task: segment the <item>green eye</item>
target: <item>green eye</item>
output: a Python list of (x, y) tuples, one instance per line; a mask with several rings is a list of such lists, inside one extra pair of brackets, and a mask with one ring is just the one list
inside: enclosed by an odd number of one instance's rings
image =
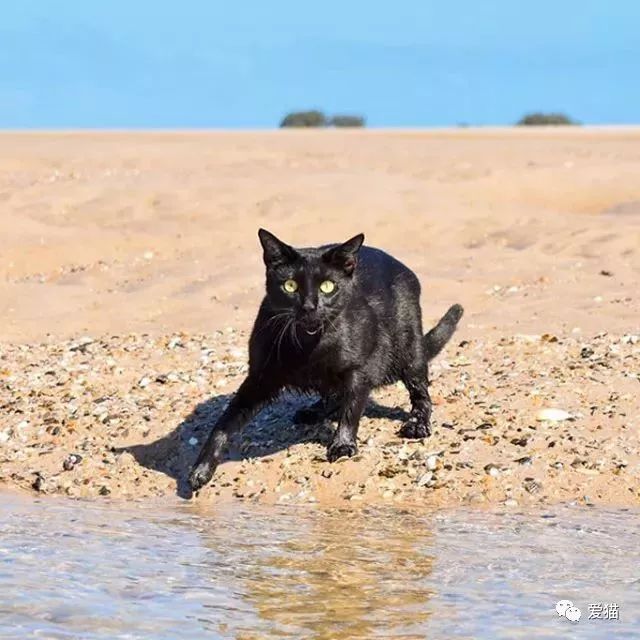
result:
[(325, 280), (327, 281), (324, 281), (320, 284), (320, 288), (321, 292), (325, 294), (329, 294), (333, 292), (335, 288), (335, 284), (331, 281), (329, 280)]
[(289, 279), (284, 282), (282, 286), (285, 292), (290, 293), (290, 294), (295, 293), (298, 289), (298, 285), (296, 281), (291, 279)]

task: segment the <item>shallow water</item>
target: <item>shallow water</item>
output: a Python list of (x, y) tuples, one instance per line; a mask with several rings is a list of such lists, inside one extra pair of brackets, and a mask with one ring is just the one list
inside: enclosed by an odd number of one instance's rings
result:
[[(0, 638), (164, 639), (215, 638), (528, 638), (640, 638), (640, 511), (562, 508), (529, 514), (464, 510), (423, 513), (371, 509), (334, 511), (231, 505), (204, 513), (192, 504), (164, 508), (73, 502), (54, 499), (38, 500), (0, 494)], [(588, 619), (588, 603), (616, 603), (620, 620)], [(571, 599), (583, 614), (577, 624), (558, 616), (553, 608), (559, 599)]]

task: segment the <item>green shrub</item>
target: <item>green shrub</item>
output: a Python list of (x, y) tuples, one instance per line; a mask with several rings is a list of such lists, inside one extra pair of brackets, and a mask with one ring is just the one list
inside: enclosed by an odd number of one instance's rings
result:
[(567, 115), (560, 113), (554, 113), (534, 112), (525, 115), (518, 121), (517, 125), (520, 126), (568, 125), (576, 125), (579, 123), (573, 120)]
[(291, 127), (327, 127), (327, 118), (321, 111), (315, 110), (306, 111), (292, 112), (284, 117), (280, 124), (280, 128)]
[(365, 121), (364, 117), (356, 115), (350, 115), (344, 114), (342, 115), (336, 115), (331, 118), (329, 122), (330, 126), (339, 127), (365, 127)]

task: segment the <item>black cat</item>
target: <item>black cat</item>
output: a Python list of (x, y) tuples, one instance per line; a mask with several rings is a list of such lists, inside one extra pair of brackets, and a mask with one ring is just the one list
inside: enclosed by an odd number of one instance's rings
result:
[(249, 342), (249, 374), (215, 425), (200, 453), (189, 478), (192, 489), (197, 490), (209, 482), (224, 453), (230, 434), (243, 428), (265, 404), (275, 399), (284, 388), (320, 393), (321, 400), (312, 407), (297, 414), (298, 421), (312, 421), (337, 412), (338, 428), (328, 450), (329, 461), (356, 454), (356, 439), (359, 421), (371, 390), (400, 379), (409, 391), (412, 408), (410, 418), (403, 426), (400, 434), (411, 439), (430, 436), (431, 403), (428, 391), (428, 361), (438, 354), (452, 335), (463, 312), (461, 305), (454, 305), (427, 335), (423, 337), (420, 304), (420, 284), (415, 274), (396, 259), (377, 249), (362, 246), (364, 235), (359, 234), (343, 244), (295, 250), (264, 229), (259, 229), (259, 236), (263, 249), (266, 268), (266, 295), (259, 310)]

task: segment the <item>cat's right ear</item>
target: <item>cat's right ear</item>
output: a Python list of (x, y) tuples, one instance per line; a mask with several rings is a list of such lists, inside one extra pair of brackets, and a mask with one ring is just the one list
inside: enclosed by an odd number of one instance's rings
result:
[(272, 268), (295, 261), (298, 256), (297, 252), (290, 246), (278, 239), (275, 235), (264, 229), (260, 228), (258, 234), (263, 250), (263, 259), (265, 264), (268, 268)]

